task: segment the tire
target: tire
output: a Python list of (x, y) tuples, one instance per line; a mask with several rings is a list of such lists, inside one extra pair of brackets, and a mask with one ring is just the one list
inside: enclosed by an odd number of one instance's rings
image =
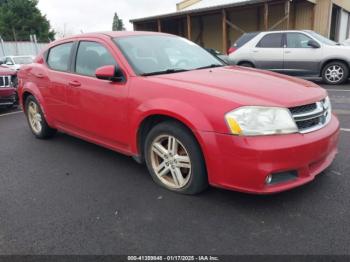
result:
[(254, 68), (254, 65), (252, 63), (246, 62), (242, 62), (244, 63), (240, 63), (239, 66), (243, 67)]
[(39, 103), (37, 101), (33, 96), (28, 96), (25, 102), (25, 110), (28, 123), (31, 130), (35, 137), (39, 139), (47, 139), (53, 137), (57, 131), (49, 126), (47, 123)]
[[(195, 195), (205, 190), (208, 186), (208, 181), (204, 158), (200, 147), (197, 141), (191, 132), (181, 124), (174, 121), (166, 121), (155, 126), (147, 135), (144, 148), (144, 153), (147, 166), (150, 173), (154, 181), (159, 185), (174, 192), (190, 195)], [(169, 144), (176, 146), (169, 149)], [(157, 167), (160, 170), (157, 172)]]
[(330, 62), (332, 63), (328, 63), (323, 69), (322, 72), (322, 76), (323, 80), (326, 84), (333, 85), (339, 85), (344, 83), (348, 80), (349, 74), (349, 69), (347, 65), (342, 62)]

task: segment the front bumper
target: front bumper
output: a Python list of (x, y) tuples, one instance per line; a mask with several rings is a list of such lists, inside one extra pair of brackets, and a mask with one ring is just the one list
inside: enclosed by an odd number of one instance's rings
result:
[[(200, 135), (203, 142), (203, 149), (205, 153), (209, 180), (211, 185), (228, 189), (257, 194), (268, 194), (275, 193), (291, 189), (302, 185), (311, 181), (332, 163), (337, 153), (337, 146), (339, 135), (339, 120), (333, 115), (331, 122), (325, 127), (317, 131), (306, 134), (298, 134), (271, 136), (251, 137), (243, 137), (207, 132), (201, 132)], [(267, 175), (296, 170), (297, 177), (292, 180), (271, 185), (265, 183)]]
[(0, 91), (0, 107), (6, 106), (10, 106), (15, 104), (16, 102), (16, 92), (14, 88), (1, 88)]

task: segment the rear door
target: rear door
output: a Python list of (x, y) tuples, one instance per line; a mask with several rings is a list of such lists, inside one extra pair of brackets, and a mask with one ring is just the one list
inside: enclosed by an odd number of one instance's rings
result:
[(47, 63), (48, 69), (42, 70), (38, 70), (38, 72), (34, 72), (34, 76), (40, 84), (42, 91), (46, 104), (47, 109), (54, 119), (57, 125), (61, 126), (65, 126), (67, 122), (67, 117), (69, 113), (67, 106), (67, 102), (66, 91), (68, 85), (68, 81), (67, 79), (71, 73), (70, 72), (71, 57), (74, 45), (74, 42), (67, 42), (55, 46), (51, 48), (48, 52), (46, 61)]
[(308, 42), (313, 39), (303, 33), (297, 32), (291, 32), (285, 34), (286, 44), (285, 42), (284, 57), (284, 69), (285, 73), (292, 75), (302, 75), (300, 76), (309, 75), (319, 75), (320, 69), (321, 60), (323, 55), (322, 52), (323, 52), (322, 48), (315, 48), (308, 46)]
[(262, 38), (258, 43), (252, 50), (252, 56), (254, 63), (257, 68), (265, 69), (275, 71), (283, 71), (283, 58), (284, 54), (283, 39), (283, 33), (269, 33), (262, 37)]

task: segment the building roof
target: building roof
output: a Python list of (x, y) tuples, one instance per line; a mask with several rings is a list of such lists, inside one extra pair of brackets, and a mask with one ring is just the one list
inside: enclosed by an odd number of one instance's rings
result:
[(225, 5), (235, 4), (247, 2), (251, 1), (249, 0), (201, 0), (201, 1), (182, 9), (182, 11), (199, 9), (213, 7), (219, 7)]
[[(184, 8), (183, 10), (171, 13), (154, 16), (142, 18), (139, 18), (130, 20), (131, 23), (140, 22), (150, 21), (151, 20), (165, 18), (176, 17), (188, 14), (205, 12), (208, 11), (212, 11), (217, 10), (223, 8), (227, 8), (240, 6), (247, 5), (257, 4), (259, 3), (277, 1), (275, 0), (203, 0), (191, 6)], [(208, 4), (211, 3), (213, 4)]]

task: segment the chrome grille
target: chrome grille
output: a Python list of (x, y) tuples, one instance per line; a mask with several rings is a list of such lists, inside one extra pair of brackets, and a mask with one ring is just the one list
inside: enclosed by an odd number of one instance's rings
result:
[(12, 85), (11, 76), (0, 76), (0, 88), (5, 88), (12, 87)]
[(298, 114), (307, 113), (316, 109), (317, 108), (317, 104), (315, 103), (311, 104), (290, 108), (291, 113), (294, 114)]
[(300, 133), (307, 133), (315, 131), (320, 129), (329, 123), (331, 119), (331, 108), (330, 103), (327, 103), (326, 100), (322, 100), (322, 101), (311, 104), (290, 108), (289, 109), (298, 128)]

